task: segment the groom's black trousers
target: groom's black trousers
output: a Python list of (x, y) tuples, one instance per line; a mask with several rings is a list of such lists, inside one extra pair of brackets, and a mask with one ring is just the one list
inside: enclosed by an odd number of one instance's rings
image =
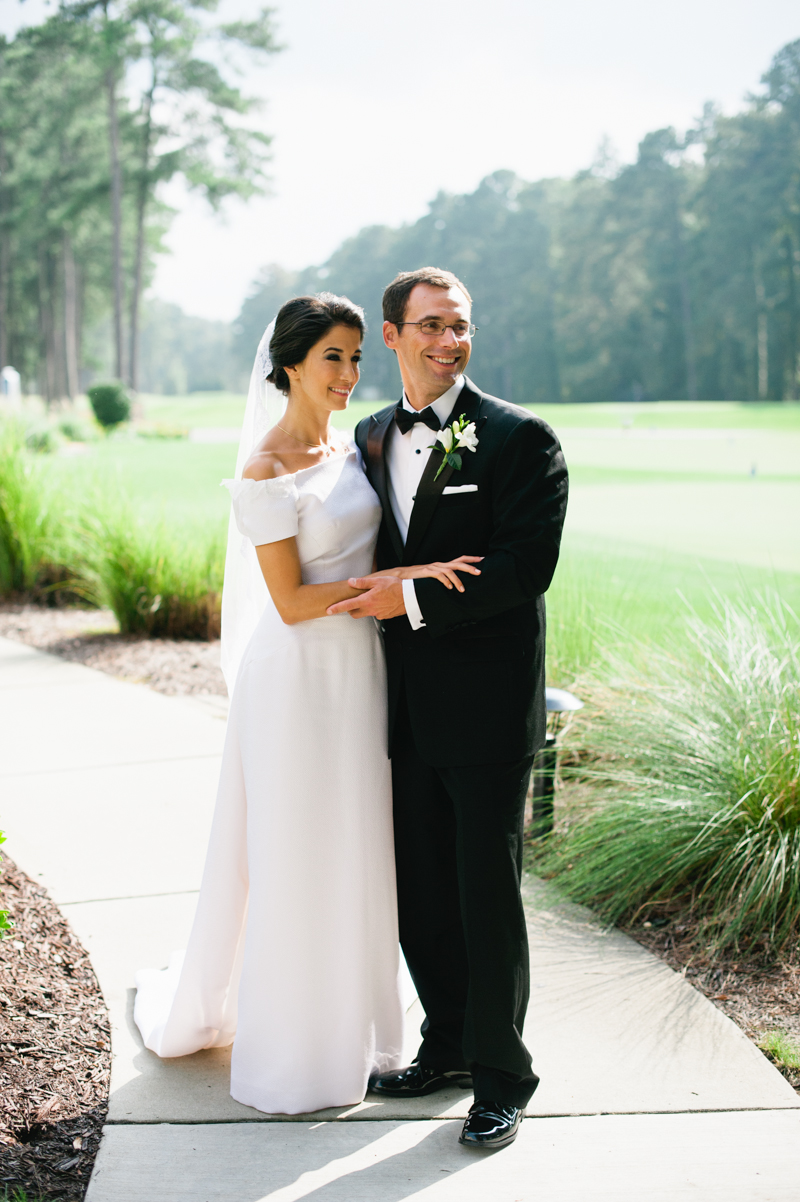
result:
[(521, 1036), (529, 995), (528, 947), (520, 884), (525, 800), (533, 756), (511, 763), (436, 768), (422, 761), (414, 740), (403, 689), (392, 745), (394, 819), (400, 934), (403, 951), (426, 1014), (419, 1060), (425, 1065), (444, 1070), (471, 1069), (476, 1098), (524, 1108), (539, 1082)]

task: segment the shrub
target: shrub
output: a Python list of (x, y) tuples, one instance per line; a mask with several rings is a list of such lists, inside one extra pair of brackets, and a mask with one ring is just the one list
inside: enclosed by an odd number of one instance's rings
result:
[(85, 596), (96, 604), (109, 606), (117, 618), (122, 633), (145, 634), (149, 636), (208, 640), (219, 636), (224, 549), (220, 538), (178, 538), (162, 524), (149, 524), (137, 519), (125, 505), (112, 509), (84, 521), (82, 574), (89, 582)]
[(800, 623), (786, 605), (775, 597), (750, 606), (720, 602), (713, 623), (689, 620), (690, 648), (679, 657), (640, 648), (638, 661), (647, 664), (647, 675), (616, 658), (606, 660), (605, 670), (615, 678), (610, 686), (583, 682), (582, 695), (592, 700), (580, 748), (589, 766), (572, 770), (592, 785), (594, 806), (540, 853), (539, 869), (555, 877), (573, 899), (594, 905), (610, 922), (632, 916), (643, 907), (676, 904), (691, 908), (701, 925), (702, 938), (716, 951), (758, 939), (772, 952), (797, 939), (800, 923)]
[(95, 385), (88, 390), (88, 398), (98, 422), (106, 429), (112, 428), (129, 419), (131, 411), (131, 404), (121, 384), (117, 383)]

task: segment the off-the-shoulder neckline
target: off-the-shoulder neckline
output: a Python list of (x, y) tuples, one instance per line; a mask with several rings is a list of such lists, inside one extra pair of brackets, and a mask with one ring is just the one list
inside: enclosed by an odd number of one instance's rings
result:
[(331, 464), (340, 460), (348, 458), (357, 453), (355, 447), (345, 453), (330, 457), (317, 463), (304, 468), (299, 469), (293, 473), (285, 473), (262, 480), (254, 480), (251, 478), (240, 478), (242, 482), (249, 482), (254, 484), (261, 483), (270, 483), (276, 481), (294, 478), (299, 475)]

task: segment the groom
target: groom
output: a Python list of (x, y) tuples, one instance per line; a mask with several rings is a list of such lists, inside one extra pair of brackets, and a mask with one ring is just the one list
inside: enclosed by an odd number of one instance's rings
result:
[[(525, 1106), (539, 1083), (521, 1035), (529, 994), (528, 948), (520, 890), (524, 805), (534, 753), (544, 744), (545, 593), (555, 570), (567, 498), (567, 470), (554, 432), (532, 413), (482, 393), (464, 376), (472, 348), (471, 299), (464, 285), (449, 271), (424, 268), (399, 274), (383, 293), (384, 341), (397, 356), (404, 387), (403, 400), (360, 422), (355, 435), (384, 512), (377, 548), (378, 569), (481, 555), (480, 575), (462, 575), (464, 591), (448, 590), (436, 579), (401, 580), (390, 576), (350, 581), (370, 591), (328, 610), (378, 618), (384, 626), (387, 663), (400, 937), (405, 956), (426, 1014), (418, 1056), (410, 1067), (374, 1078), (371, 1088), (385, 1097), (415, 1097), (473, 1078), (475, 1101), (460, 1137), (463, 1144), (496, 1149), (514, 1141)], [(463, 431), (447, 457), (441, 443), (429, 450), (441, 428), (455, 421)]]

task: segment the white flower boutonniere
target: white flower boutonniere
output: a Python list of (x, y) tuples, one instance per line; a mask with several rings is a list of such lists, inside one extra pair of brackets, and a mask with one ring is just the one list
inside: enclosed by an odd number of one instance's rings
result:
[(463, 413), (459, 418), (443, 428), (438, 434), (434, 443), (429, 445), (429, 449), (444, 449), (444, 456), (434, 479), (436, 480), (447, 464), (457, 470), (461, 470), (462, 464), (462, 457), (459, 452), (463, 450), (476, 451), (479, 441), (475, 432), (476, 428), (474, 422), (467, 422)]

